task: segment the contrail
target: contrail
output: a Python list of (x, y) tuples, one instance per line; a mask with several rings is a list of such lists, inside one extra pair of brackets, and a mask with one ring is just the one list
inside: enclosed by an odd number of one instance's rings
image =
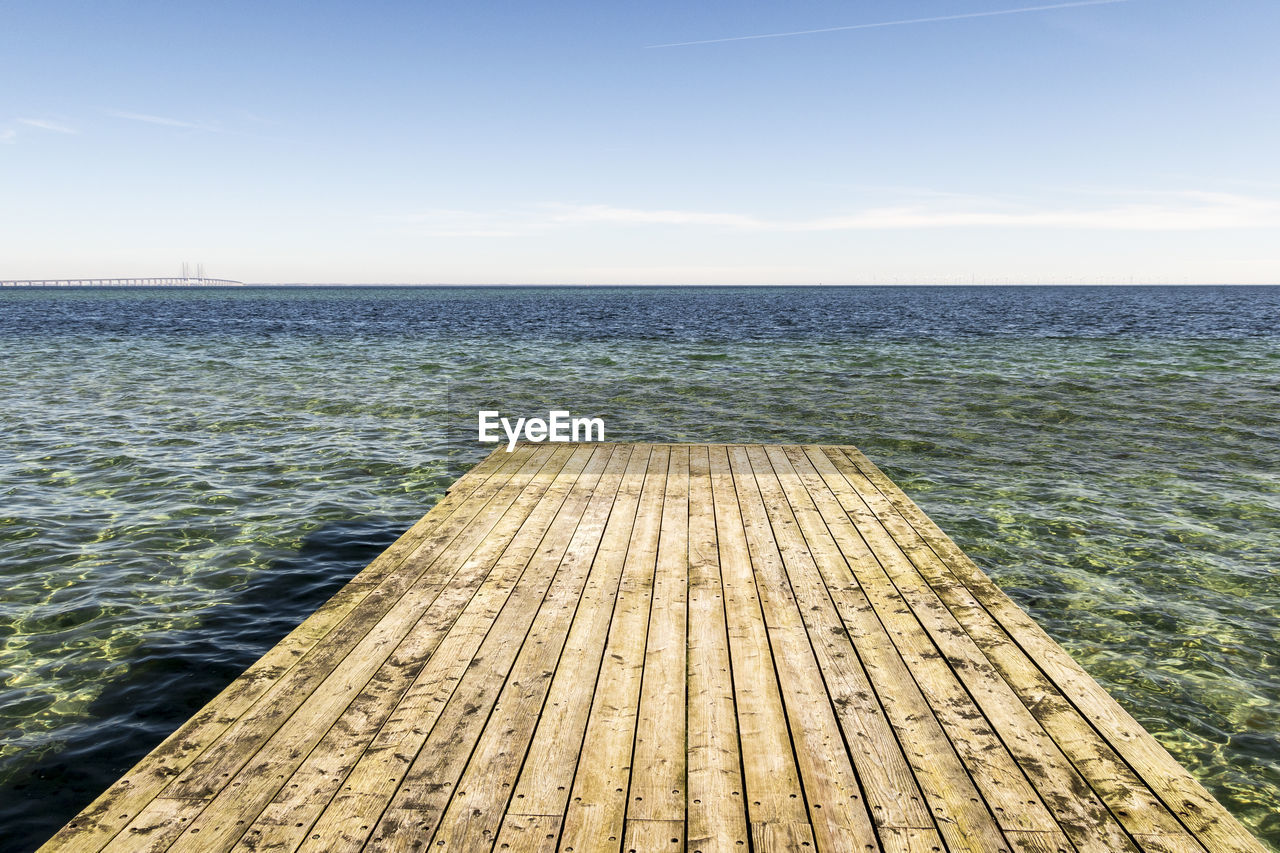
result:
[(1025, 13), (1066, 8), (1101, 5), (1129, 2), (1129, 0), (1076, 0), (1076, 2), (1069, 2), (1018, 8), (872, 23), (841, 26), (795, 31), (650, 45), (646, 49), (688, 46), (751, 40), (766, 39), (842, 31), (888, 27)]

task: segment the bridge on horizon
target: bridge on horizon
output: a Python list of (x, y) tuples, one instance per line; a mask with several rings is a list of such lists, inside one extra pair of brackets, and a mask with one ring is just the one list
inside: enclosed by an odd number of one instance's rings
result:
[(225, 279), (185, 276), (174, 276), (170, 277), (112, 278), (48, 279), (0, 280), (0, 286), (5, 287), (104, 287), (157, 286), (179, 287), (190, 286), (244, 286), (243, 282)]

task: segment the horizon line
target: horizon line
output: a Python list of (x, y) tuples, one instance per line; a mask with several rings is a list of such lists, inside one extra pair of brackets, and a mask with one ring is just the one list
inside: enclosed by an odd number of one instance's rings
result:
[[(959, 288), (998, 287), (1280, 287), (1280, 281), (1258, 282), (1223, 281), (990, 281), (948, 282), (921, 280), (917, 281), (804, 282), (749, 283), (745, 282), (695, 283), (620, 283), (616, 282), (572, 283), (491, 282), (486, 283), (412, 282), (243, 282), (225, 285), (49, 285), (0, 283), (4, 290), (173, 290), (196, 289), (201, 290), (292, 287), (438, 288), (472, 289), (487, 288), (531, 289), (536, 288), (580, 289), (607, 288), (811, 288), (934, 287)], [(38, 281), (43, 279), (23, 279), (22, 281)]]

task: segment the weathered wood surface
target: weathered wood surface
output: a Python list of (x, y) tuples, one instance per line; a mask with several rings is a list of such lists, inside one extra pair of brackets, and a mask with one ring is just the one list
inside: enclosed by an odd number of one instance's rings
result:
[(498, 450), (459, 480), (439, 504), (333, 598), (52, 838), (46, 851), (404, 850), (725, 851), (1262, 851), (1263, 847), (861, 453), (848, 446), (561, 444)]

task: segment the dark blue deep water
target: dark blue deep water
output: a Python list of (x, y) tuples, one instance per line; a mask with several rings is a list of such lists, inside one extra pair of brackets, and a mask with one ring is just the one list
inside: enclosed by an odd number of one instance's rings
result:
[(862, 448), (1245, 823), (1280, 850), (1280, 288), (1000, 288), (313, 288), (0, 290), (0, 851), (33, 849), (309, 613), (433, 504), (452, 480), (489, 450), (474, 441), (477, 409), (529, 416), (560, 408), (605, 418), (610, 440), (849, 442)]

